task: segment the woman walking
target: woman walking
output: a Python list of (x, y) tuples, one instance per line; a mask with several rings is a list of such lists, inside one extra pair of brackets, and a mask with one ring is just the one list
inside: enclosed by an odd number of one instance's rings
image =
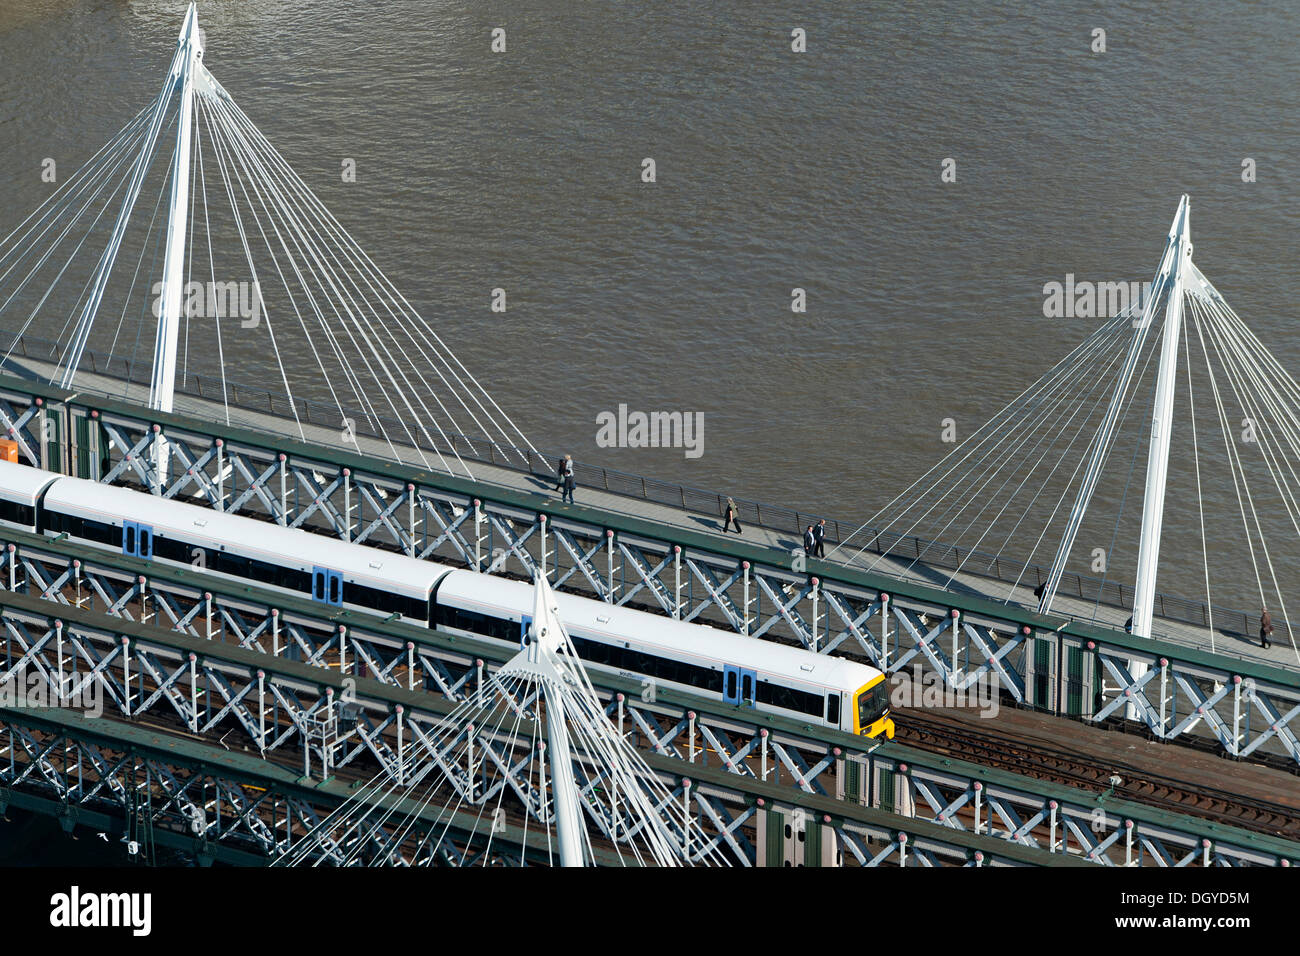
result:
[(734, 501), (729, 495), (726, 500), (726, 506), (723, 529), (724, 533), (730, 532), (730, 526), (734, 523), (736, 533), (743, 533), (737, 517), (738, 511)]

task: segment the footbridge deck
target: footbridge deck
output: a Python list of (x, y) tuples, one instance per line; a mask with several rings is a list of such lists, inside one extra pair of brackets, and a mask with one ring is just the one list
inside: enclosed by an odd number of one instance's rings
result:
[[(1017, 703), (1084, 719), (1135, 719), (1160, 740), (1207, 735), (1233, 757), (1274, 752), (1299, 764), (1300, 675), (1274, 654), (1233, 657), (1207, 652), (1191, 631), (1141, 641), (1117, 628), (1032, 610), (988, 596), (992, 583), (972, 578), (972, 587), (948, 589), (825, 561), (795, 564), (777, 532), (725, 537), (707, 527), (711, 520), (686, 510), (647, 507), (614, 494), (568, 506), (552, 498), (543, 479), (502, 471), (499, 484), (411, 468), (362, 453), (285, 438), (283, 420), (269, 417), (256, 428), (219, 424), (217, 407), (193, 399), (195, 414), (161, 413), (84, 389), (73, 394), (30, 380), (0, 376), (0, 419), (17, 436), (28, 459), (59, 471), (147, 488), (169, 496), (490, 572), (530, 576), (543, 567), (554, 586), (824, 652), (860, 656), (894, 671), (916, 667), (937, 672), (954, 692), (990, 682)], [(160, 477), (152, 471), (152, 446), (164, 435), (171, 450), (172, 473)]]

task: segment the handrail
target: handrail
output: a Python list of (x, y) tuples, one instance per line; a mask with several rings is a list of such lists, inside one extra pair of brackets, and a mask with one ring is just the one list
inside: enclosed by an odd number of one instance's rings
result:
[[(800, 541), (804, 527), (825, 517), (828, 541), (839, 545), (847, 536), (867, 543), (863, 550), (876, 555), (905, 559), (934, 568), (963, 571), (979, 577), (1035, 588), (1046, 580), (1050, 569), (998, 555), (881, 529), (868, 528), (820, 515), (734, 497), (741, 521), (773, 531), (791, 533)], [(403, 427), (398, 422), (305, 399), (278, 396), (255, 386), (188, 373), (177, 386), (177, 392), (210, 401), (219, 401), (241, 410), (338, 430), (352, 421), (352, 433), (381, 441)], [(686, 511), (722, 518), (727, 495), (575, 461), (575, 475), (579, 485)], [(445, 436), (450, 443), (433, 448), (437, 452), (551, 480), (562, 457), (453, 433)], [(1065, 571), (1061, 577), (1056, 594), (1127, 610), (1132, 610), (1133, 586)], [(82, 367), (90, 372), (134, 384), (149, 384), (152, 366), (88, 349), (82, 353)], [(1211, 612), (1205, 603), (1159, 592), (1155, 595), (1155, 616), (1208, 628)], [(62, 351), (57, 343), (39, 336), (0, 330), (0, 336), (11, 339), (10, 354), (59, 364)], [(1226, 634), (1253, 635), (1259, 617), (1237, 609), (1213, 607), (1215, 629)], [(1286, 621), (1275, 620), (1277, 630), (1287, 629)]]

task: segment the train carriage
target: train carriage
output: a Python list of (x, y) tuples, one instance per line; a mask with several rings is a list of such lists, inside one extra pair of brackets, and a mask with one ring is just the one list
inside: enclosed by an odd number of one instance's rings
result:
[[(529, 584), (413, 558), (391, 552), (123, 488), (59, 475), (0, 461), (0, 523), (147, 560), (188, 567), (310, 599), (328, 607), (373, 614), (519, 646), (532, 609), (533, 587)], [(801, 719), (871, 737), (893, 736), (886, 677), (877, 669), (860, 663), (741, 636), (704, 624), (675, 621), (658, 615), (557, 592), (558, 609), (578, 653), (588, 665), (719, 699), (724, 703)]]
[[(558, 612), (584, 664), (717, 698), (725, 702), (833, 726), (854, 734), (893, 737), (886, 678), (878, 669), (852, 661), (733, 634), (706, 625), (679, 621), (570, 594), (556, 592)], [(445, 630), (519, 641), (532, 609), (533, 587), (526, 583), (457, 570), (442, 578), (435, 592), (436, 626)]]
[[(426, 624), (430, 617), (429, 597), (437, 580), (451, 569), (444, 566), (377, 549), (348, 544), (328, 536), (251, 519), (123, 488), (62, 476), (48, 485), (40, 506), (39, 531), (65, 535), (78, 542), (148, 560), (189, 567), (304, 597), (333, 608), (396, 616), (413, 623)], [(10, 465), (0, 470), (0, 488), (8, 487), (11, 468), (30, 473), (33, 469)]]

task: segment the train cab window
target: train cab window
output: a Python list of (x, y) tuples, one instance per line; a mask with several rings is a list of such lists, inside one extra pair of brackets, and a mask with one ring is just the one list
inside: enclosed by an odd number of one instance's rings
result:
[(840, 722), (840, 698), (838, 694), (827, 694), (827, 714), (826, 718), (828, 723), (833, 726), (838, 726)]

